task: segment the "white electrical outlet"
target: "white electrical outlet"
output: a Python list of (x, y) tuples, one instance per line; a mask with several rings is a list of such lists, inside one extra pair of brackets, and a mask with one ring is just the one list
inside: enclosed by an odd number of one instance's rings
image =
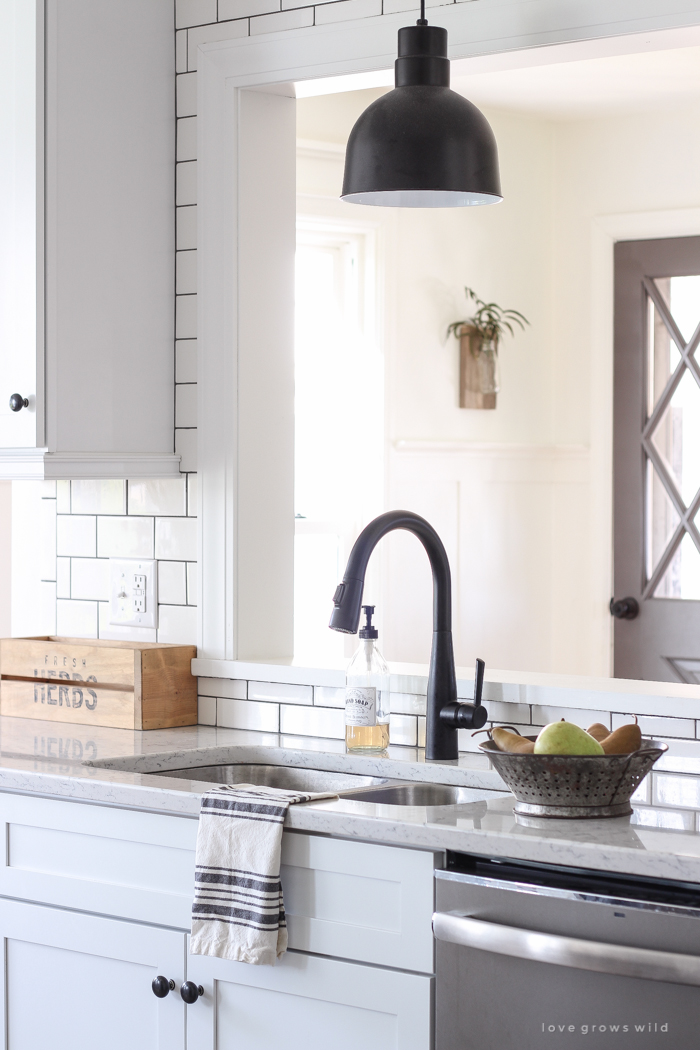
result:
[(110, 559), (111, 596), (110, 601), (110, 623), (116, 625), (157, 628), (157, 564), (155, 560), (142, 560)]

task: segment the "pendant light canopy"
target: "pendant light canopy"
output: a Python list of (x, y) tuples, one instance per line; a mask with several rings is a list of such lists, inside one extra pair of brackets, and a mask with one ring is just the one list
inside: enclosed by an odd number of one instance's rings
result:
[(461, 207), (497, 203), (502, 200), (496, 140), (489, 123), (480, 111), (464, 97), (450, 89), (450, 65), (447, 55), (447, 30), (427, 25), (423, 8), (417, 25), (400, 29), (398, 35), (398, 57), (395, 64), (395, 88), (371, 104), (361, 115), (352, 129), (347, 143), (342, 199), (357, 204), (420, 208)]

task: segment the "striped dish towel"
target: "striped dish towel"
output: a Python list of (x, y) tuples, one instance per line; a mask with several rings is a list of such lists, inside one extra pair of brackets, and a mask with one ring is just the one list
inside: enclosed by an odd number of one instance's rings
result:
[(192, 917), (191, 955), (207, 955), (254, 964), (273, 964), (287, 949), (287, 931), (280, 877), (281, 842), (284, 823), (289, 805), (336, 796), (332, 793), (306, 793), (246, 784), (213, 788), (202, 796), (196, 848), (195, 889)]

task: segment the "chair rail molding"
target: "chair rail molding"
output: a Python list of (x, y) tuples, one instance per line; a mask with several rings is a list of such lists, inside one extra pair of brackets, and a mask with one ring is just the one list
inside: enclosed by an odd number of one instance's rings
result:
[[(290, 497), (287, 487), (275, 503), (275, 440), (282, 461), (289, 457), (289, 419), (284, 420), (271, 437), (266, 434), (255, 488), (254, 459), (266, 412), (275, 413), (281, 401), (289, 361), (280, 350), (282, 377), (265, 408), (255, 387), (260, 420), (246, 407), (242, 381), (259, 383), (252, 360), (251, 331), (263, 334), (273, 327), (284, 336), (282, 315), (253, 288), (250, 273), (259, 265), (260, 245), (271, 236), (269, 219), (259, 242), (249, 191), (254, 169), (264, 177), (267, 202), (294, 201), (294, 137), (290, 106), (295, 82), (392, 68), (395, 56), (397, 30), (413, 16), (401, 13), (269, 34), (221, 40), (224, 22), (199, 28), (190, 43), (190, 70), (197, 68), (198, 164), (198, 322), (199, 618), (198, 641), (201, 656), (210, 659), (281, 659), (290, 655), (292, 631), (292, 574), (280, 568), (286, 556), (270, 548), (258, 585), (242, 537), (254, 534), (257, 512), (261, 538), (275, 534), (291, 556), (291, 528), (279, 510)], [(451, 59), (478, 59), (480, 70), (489, 64), (532, 65), (535, 47), (538, 61), (559, 61), (576, 45), (576, 57), (647, 50), (671, 44), (678, 32), (700, 24), (700, 0), (586, 0), (564, 5), (558, 0), (477, 0), (440, 7), (439, 22), (450, 32)], [(270, 128), (276, 128), (285, 141), (267, 145), (245, 125), (250, 106), (244, 95), (267, 93), (270, 105), (254, 102)], [(291, 277), (284, 308), (289, 304), (294, 282)], [(264, 354), (273, 354), (272, 345), (265, 343)], [(272, 166), (262, 167), (266, 151)], [(278, 192), (269, 197), (274, 179)], [(232, 34), (241, 30), (233, 21)]]

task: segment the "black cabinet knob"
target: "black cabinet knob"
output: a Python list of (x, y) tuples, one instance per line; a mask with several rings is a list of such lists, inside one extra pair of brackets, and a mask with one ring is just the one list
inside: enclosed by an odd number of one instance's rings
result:
[(160, 998), (166, 997), (170, 991), (175, 989), (175, 982), (171, 978), (170, 980), (159, 974), (152, 982), (152, 988), (154, 995)]
[(630, 620), (635, 619), (638, 615), (640, 610), (638, 601), (633, 597), (627, 597), (625, 598), (616, 600), (612, 597), (609, 608), (611, 615), (618, 619), (626, 619)]
[(19, 412), (24, 406), (24, 408), (28, 407), (29, 403), (28, 399), (17, 393), (11, 395), (9, 402), (9, 407), (14, 412)]
[(191, 981), (187, 981), (181, 985), (180, 993), (183, 1001), (188, 1004), (192, 1004), (196, 1002), (198, 998), (204, 994), (204, 990), (201, 985), (197, 985)]

